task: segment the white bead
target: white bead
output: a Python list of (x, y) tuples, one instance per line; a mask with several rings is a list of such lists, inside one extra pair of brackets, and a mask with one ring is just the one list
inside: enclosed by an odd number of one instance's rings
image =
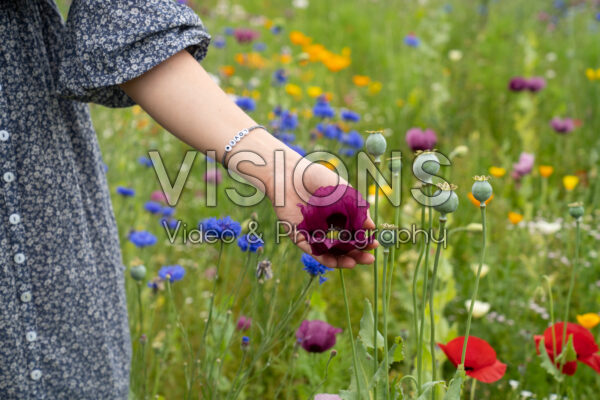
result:
[(38, 369), (32, 370), (30, 376), (32, 380), (36, 381), (40, 379), (42, 375), (42, 372)]
[(33, 342), (33, 341), (37, 340), (37, 333), (34, 331), (29, 331), (31, 332), (27, 332), (26, 336), (26, 340), (29, 342)]
[(18, 224), (21, 220), (19, 214), (13, 214), (9, 216), (9, 222), (14, 225)]
[(22, 264), (25, 260), (25, 255), (22, 253), (17, 253), (16, 255), (15, 253), (14, 259), (15, 263), (20, 264)]
[(31, 292), (27, 291), (21, 294), (21, 301), (26, 303), (30, 301), (31, 301), (31, 296), (32, 298)]
[(225, 146), (225, 151), (228, 152), (230, 152), (232, 150), (232, 146), (228, 145)]
[(15, 178), (14, 174), (11, 172), (6, 172), (3, 176), (4, 181), (8, 183), (13, 182)]
[(7, 141), (9, 138), (10, 134), (5, 130), (0, 130), (0, 141)]
[(229, 143), (229, 145), (233, 147), (234, 145), (235, 147), (236, 141), (232, 139)]

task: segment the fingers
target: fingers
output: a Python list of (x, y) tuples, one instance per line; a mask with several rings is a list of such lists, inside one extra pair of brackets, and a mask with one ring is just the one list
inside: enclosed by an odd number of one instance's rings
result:
[(370, 215), (370, 213), (368, 209), (367, 212), (367, 218), (364, 223), (363, 226), (364, 229), (375, 229), (376, 227), (376, 226)]
[(355, 250), (349, 253), (348, 252), (348, 256), (353, 258), (353, 259), (357, 264), (361, 264), (365, 265), (372, 264), (375, 260), (374, 254), (363, 251)]

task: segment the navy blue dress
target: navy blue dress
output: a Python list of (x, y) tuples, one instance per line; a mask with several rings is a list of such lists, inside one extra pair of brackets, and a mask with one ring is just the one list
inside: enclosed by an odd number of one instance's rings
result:
[(210, 39), (197, 15), (189, 7), (170, 0), (74, 0), (65, 24), (53, 0), (0, 0), (0, 399), (127, 399), (131, 350), (124, 286), (124, 272), (116, 226), (100, 152), (86, 102), (93, 102), (112, 107), (128, 106), (135, 103), (116, 85), (138, 76), (181, 50), (186, 49), (199, 61), (205, 56)]

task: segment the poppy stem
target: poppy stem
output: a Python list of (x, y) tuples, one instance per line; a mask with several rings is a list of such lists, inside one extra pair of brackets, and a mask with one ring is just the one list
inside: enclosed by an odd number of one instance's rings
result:
[[(378, 349), (377, 345), (378, 327), (378, 272), (377, 268), (378, 264), (378, 253), (377, 248), (374, 251), (373, 278), (374, 282), (373, 290), (374, 308), (373, 347), (373, 359), (374, 371), (378, 371)], [(374, 222), (377, 230), (378, 225), (378, 213), (379, 193), (379, 189), (376, 178), (374, 179), (375, 191), (375, 199)], [(380, 159), (376, 158), (374, 161), (376, 168), (379, 169), (380, 163)], [(373, 392), (374, 398), (377, 398), (377, 387), (374, 385)]]
[[(427, 300), (427, 294), (429, 271), (428, 265), (429, 261), (429, 252), (431, 240), (432, 224), (432, 208), (428, 205), (428, 225), (426, 237), (424, 257), (423, 274), (422, 301), (421, 302), (422, 305), (420, 319), (419, 336), (418, 371), (419, 381), (422, 382), (423, 363), (422, 362), (424, 338), (425, 311)], [(431, 195), (431, 189), (427, 192)]]
[(478, 291), (481, 272), (482, 270), (485, 257), (486, 241), (486, 206), (483, 201), (480, 205), (482, 220), (482, 247), (479, 266), (478, 266), (474, 290), (471, 300), (469, 310), (466, 328), (465, 338), (464, 340), (462, 352), (461, 363), (460, 367), (464, 368), (467, 346), (471, 324), (472, 317), (474, 306)]
[(203, 336), (203, 348), (205, 348), (206, 338), (209, 328), (212, 317), (214, 303), (214, 299), (216, 292), (217, 282), (219, 277), (219, 273), (221, 261), (223, 250), (224, 245), (221, 239), (220, 245), (217, 264), (216, 268), (216, 272), (214, 278), (210, 301), (209, 308), (209, 313), (204, 327)]
[(473, 378), (470, 390), (470, 400), (475, 400), (475, 397), (477, 380)]
[(389, 395), (389, 373), (388, 369), (389, 365), (388, 346), (387, 336), (388, 334), (387, 307), (386, 294), (387, 296), (387, 282), (386, 284), (387, 276), (387, 270), (389, 254), (389, 248), (385, 247), (383, 251), (383, 277), (382, 288), (383, 292), (382, 296), (383, 326), (384, 350), (384, 358), (385, 380), (385, 386), (386, 390), (384, 394), (384, 399), (387, 399)]
[[(383, 299), (387, 302), (387, 309), (389, 309), (392, 290), (392, 284), (394, 273), (395, 261), (397, 241), (391, 249), (391, 261), (389, 274), (388, 281), (387, 294), (387, 298)], [(394, 225), (395, 229), (399, 229), (400, 223), (400, 204), (394, 210)], [(401, 179), (400, 174), (396, 172), (397, 173), (393, 173), (393, 178), (397, 181), (394, 183), (397, 183), (396, 187), (400, 188)]]
[(356, 351), (355, 344), (352, 331), (350, 315), (348, 300), (345, 283), (343, 272), (343, 268), (338, 268), (339, 272), (342, 289), (343, 293), (346, 312), (347, 325), (348, 333), (352, 349), (353, 362), (353, 366), (355, 374), (356, 383), (357, 391), (360, 399), (361, 395), (360, 384), (358, 369)]
[[(435, 355), (436, 342), (435, 339), (435, 328), (434, 305), (434, 293), (437, 273), (442, 246), (440, 238), (444, 229), (447, 219), (445, 214), (441, 214), (439, 220), (439, 226), (438, 239), (435, 258), (433, 268), (431, 283), (429, 293), (430, 323), (430, 349), (432, 360), (432, 381), (436, 380), (437, 365)], [(435, 399), (436, 395), (436, 391), (432, 389), (432, 399)]]
[[(419, 394), (421, 387), (421, 375), (419, 371), (421, 370), (421, 354), (419, 350), (421, 345), (418, 334), (419, 330), (418, 312), (417, 299), (417, 285), (419, 268), (423, 257), (423, 253), (425, 248), (424, 242), (421, 242), (418, 259), (415, 268), (414, 272), (412, 285), (413, 307), (414, 335), (416, 340), (417, 366), (417, 389)], [(423, 206), (421, 210), (421, 227), (424, 227), (425, 223), (425, 206)]]
[[(561, 341), (561, 352), (565, 351), (564, 347), (567, 342), (567, 325), (569, 317), (570, 306), (572, 294), (574, 288), (576, 276), (576, 272), (578, 264), (579, 255), (580, 239), (580, 218), (576, 218), (576, 232), (575, 251), (575, 255), (572, 268), (569, 288), (566, 301), (566, 308), (563, 321), (563, 329)], [(560, 364), (559, 371), (563, 372), (562, 371), (567, 357), (562, 357)]]

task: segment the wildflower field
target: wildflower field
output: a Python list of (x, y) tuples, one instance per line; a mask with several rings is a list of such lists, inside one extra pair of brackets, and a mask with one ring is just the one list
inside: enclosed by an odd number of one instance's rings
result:
[[(197, 12), (213, 39), (203, 66), (241, 108), (302, 155), (321, 150), (335, 154), (319, 161), (334, 169), (346, 165), (350, 181), (370, 203), (370, 215), (379, 229), (375, 264), (340, 270), (326, 268), (287, 239), (277, 239), (276, 217), (267, 198), (253, 207), (234, 206), (224, 189), (228, 187), (250, 196), (255, 190), (235, 180), (222, 166), (199, 153), (192, 163), (183, 161), (189, 148), (158, 125), (139, 106), (114, 110), (92, 105), (92, 115), (104, 156), (122, 247), (132, 343), (131, 399), (596, 399), (600, 390), (600, 266), (598, 259), (600, 236), (600, 111), (600, 0), (514, 0), (442, 1), (191, 0), (185, 3)], [(181, 170), (190, 172), (178, 204), (170, 208), (147, 151), (159, 150), (172, 182)], [(370, 180), (365, 191), (356, 183), (358, 155), (367, 155), (386, 180)], [(447, 194), (447, 202), (433, 206), (419, 202), (412, 192)], [(359, 218), (366, 209), (350, 210), (345, 218)], [(184, 233), (201, 228), (205, 233), (194, 239)], [(320, 217), (307, 208), (304, 222)], [(206, 205), (211, 193), (216, 196), (217, 206)], [(427, 231), (442, 240), (425, 240)]]

